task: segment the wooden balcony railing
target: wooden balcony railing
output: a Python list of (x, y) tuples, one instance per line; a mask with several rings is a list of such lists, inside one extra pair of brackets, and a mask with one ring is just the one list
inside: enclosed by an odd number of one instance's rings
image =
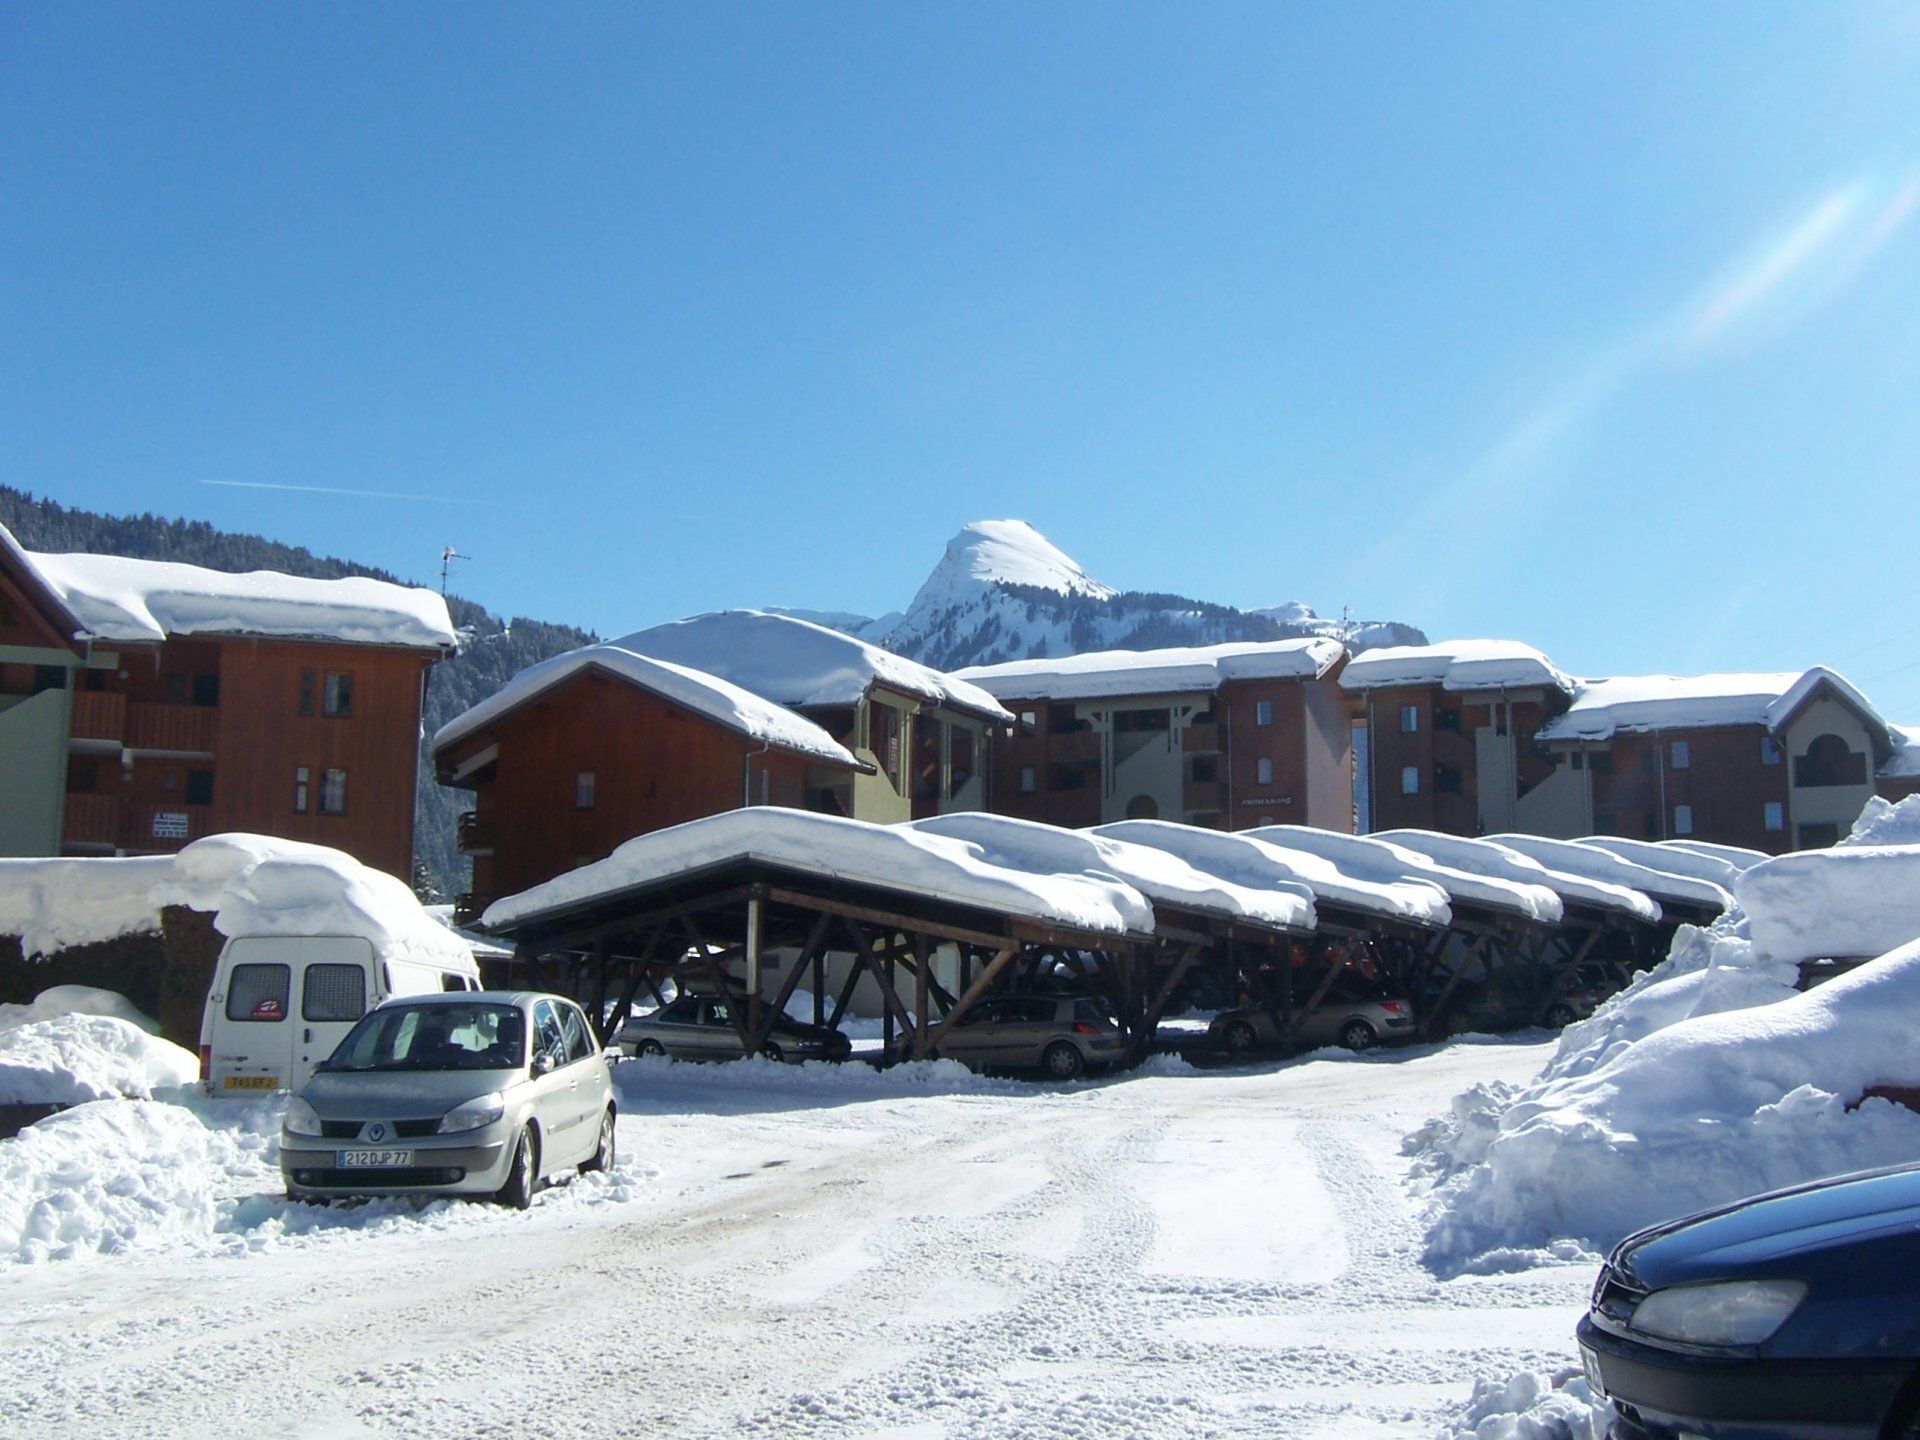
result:
[(129, 707), (125, 743), (129, 749), (212, 754), (217, 747), (220, 713), (217, 708), (209, 707), (135, 702)]
[(73, 694), (70, 727), (71, 738), (122, 743), (127, 723), (127, 702), (124, 693), (80, 690)]
[(1220, 729), (1216, 721), (1188, 725), (1181, 733), (1183, 753), (1191, 754), (1218, 753), (1221, 749)]
[(64, 841), (74, 844), (118, 845), (120, 833), (120, 802), (117, 796), (101, 794), (69, 793), (65, 798)]
[(491, 853), (495, 845), (496, 835), (493, 815), (474, 811), (466, 811), (460, 815), (457, 828), (457, 847), (462, 853), (471, 854), (483, 852)]

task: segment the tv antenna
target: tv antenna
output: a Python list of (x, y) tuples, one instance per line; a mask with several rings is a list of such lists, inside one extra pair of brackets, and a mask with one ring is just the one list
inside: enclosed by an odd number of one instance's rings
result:
[(451, 561), (462, 560), (473, 558), (456, 550), (452, 545), (443, 548), (440, 567), (441, 591), (443, 598), (446, 594)]

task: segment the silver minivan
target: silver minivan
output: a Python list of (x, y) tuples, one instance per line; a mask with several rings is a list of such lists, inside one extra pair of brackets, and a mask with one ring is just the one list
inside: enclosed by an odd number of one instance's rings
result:
[(615, 1158), (615, 1103), (607, 1061), (581, 1009), (562, 997), (538, 993), (478, 991), (394, 999), (366, 1014), (289, 1104), (282, 1125), (280, 1164), (290, 1199), (411, 1193), (489, 1195), (524, 1209), (544, 1179), (574, 1170), (610, 1170)]

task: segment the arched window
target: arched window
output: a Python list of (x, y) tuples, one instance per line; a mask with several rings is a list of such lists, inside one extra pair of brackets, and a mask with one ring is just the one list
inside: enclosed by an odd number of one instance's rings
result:
[(1843, 738), (1828, 732), (1814, 739), (1804, 754), (1796, 758), (1794, 764), (1794, 784), (1799, 787), (1827, 787), (1865, 784), (1867, 779), (1866, 755), (1850, 750)]
[(1127, 804), (1125, 814), (1127, 819), (1158, 819), (1158, 805), (1151, 795), (1140, 794), (1133, 797)]

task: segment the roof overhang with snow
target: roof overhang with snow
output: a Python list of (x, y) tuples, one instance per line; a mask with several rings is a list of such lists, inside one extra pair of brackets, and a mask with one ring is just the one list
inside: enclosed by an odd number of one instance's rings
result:
[(1630, 676), (1581, 681), (1570, 709), (1538, 730), (1537, 739), (1557, 743), (1605, 741), (1617, 735), (1747, 725), (1779, 733), (1812, 701), (1825, 694), (1857, 713), (1867, 731), (1879, 761), (1891, 757), (1896, 743), (1887, 724), (1855, 686), (1824, 666), (1800, 672), (1710, 674), (1695, 676)]
[(1106, 651), (965, 668), (956, 675), (1001, 699), (1077, 700), (1130, 695), (1212, 692), (1229, 680), (1320, 679), (1339, 664), (1346, 652), (1340, 642), (1322, 637), (1276, 641), (1233, 643), (1201, 647), (1177, 647), (1145, 651)]
[(1480, 639), (1454, 641), (1422, 646), (1382, 647), (1357, 654), (1341, 674), (1340, 683), (1347, 690), (1436, 685), (1451, 693), (1546, 688), (1571, 696), (1577, 683), (1559, 670), (1541, 651), (1517, 641)]

